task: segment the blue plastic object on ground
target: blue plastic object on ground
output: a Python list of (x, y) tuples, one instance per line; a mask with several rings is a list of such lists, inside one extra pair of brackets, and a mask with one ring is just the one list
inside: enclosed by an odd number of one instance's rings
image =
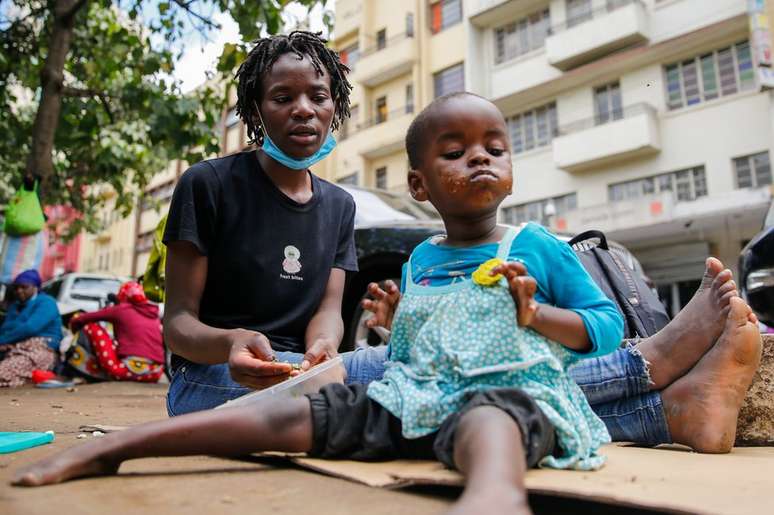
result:
[(55, 437), (53, 430), (45, 432), (0, 432), (0, 453), (10, 453), (45, 444), (52, 442)]

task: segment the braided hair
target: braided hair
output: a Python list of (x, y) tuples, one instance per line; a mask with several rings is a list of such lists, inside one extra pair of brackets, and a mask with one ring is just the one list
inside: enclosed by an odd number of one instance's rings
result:
[(331, 82), (331, 92), (335, 110), (332, 123), (332, 130), (337, 130), (350, 115), (350, 104), (349, 97), (352, 87), (345, 75), (351, 70), (340, 61), (339, 54), (326, 46), (327, 40), (322, 38), (319, 33), (296, 30), (287, 35), (279, 35), (258, 39), (245, 60), (240, 66), (236, 74), (238, 80), (236, 113), (246, 125), (249, 143), (261, 145), (264, 133), (258, 117), (257, 108), (262, 99), (262, 79), (279, 57), (287, 53), (295, 53), (300, 60), (307, 55), (319, 76), (324, 73), (323, 68), (327, 71)]

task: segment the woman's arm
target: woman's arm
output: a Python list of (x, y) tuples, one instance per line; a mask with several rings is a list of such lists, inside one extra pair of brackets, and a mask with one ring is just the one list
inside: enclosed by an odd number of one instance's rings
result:
[(73, 316), (70, 321), (70, 326), (71, 330), (76, 331), (83, 327), (85, 324), (104, 321), (114, 323), (115, 321), (115, 316), (116, 306), (110, 306), (90, 313), (80, 313)]
[(199, 321), (199, 312), (201, 297), (206, 283), (208, 260), (207, 256), (201, 255), (193, 244), (183, 241), (169, 242), (166, 267), (166, 291), (164, 321), (164, 335), (167, 346), (176, 354), (196, 363), (209, 364), (223, 363), (228, 360), (231, 344), (231, 331), (211, 327)]
[(274, 353), (267, 338), (260, 333), (243, 329), (230, 330), (214, 328), (199, 321), (200, 302), (206, 282), (208, 266), (208, 258), (200, 253), (192, 243), (184, 241), (169, 242), (166, 266), (166, 299), (164, 319), (164, 335), (167, 346), (176, 354), (196, 363), (213, 364), (228, 362), (232, 378), (241, 384), (255, 388), (262, 388), (286, 379), (292, 368), (288, 363), (271, 363)]
[(335, 356), (343, 336), (344, 328), (341, 312), (346, 273), (343, 269), (332, 268), (321, 303), (307, 327), (305, 339), (307, 349), (302, 366), (303, 370)]

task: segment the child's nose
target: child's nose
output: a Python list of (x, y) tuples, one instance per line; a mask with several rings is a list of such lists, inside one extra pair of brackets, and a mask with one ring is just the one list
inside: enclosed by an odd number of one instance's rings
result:
[(489, 164), (490, 162), (489, 156), (487, 152), (483, 149), (476, 149), (471, 156), (469, 160), (469, 166), (480, 166), (484, 164)]

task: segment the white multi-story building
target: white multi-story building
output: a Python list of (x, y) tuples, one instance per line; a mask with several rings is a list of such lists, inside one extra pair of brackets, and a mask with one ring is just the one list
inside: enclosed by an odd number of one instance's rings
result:
[(637, 255), (672, 310), (678, 310), (696, 289), (707, 255), (716, 255), (734, 270), (741, 247), (758, 232), (772, 195), (771, 155), (774, 150), (774, 95), (759, 84), (755, 43), (751, 34), (747, 0), (466, 0), (464, 4), (466, 37), (465, 88), (493, 100), (506, 116), (512, 140), (515, 177), (514, 194), (503, 204), (502, 219), (507, 222), (542, 221), (556, 230), (576, 232), (596, 227), (627, 246)]

